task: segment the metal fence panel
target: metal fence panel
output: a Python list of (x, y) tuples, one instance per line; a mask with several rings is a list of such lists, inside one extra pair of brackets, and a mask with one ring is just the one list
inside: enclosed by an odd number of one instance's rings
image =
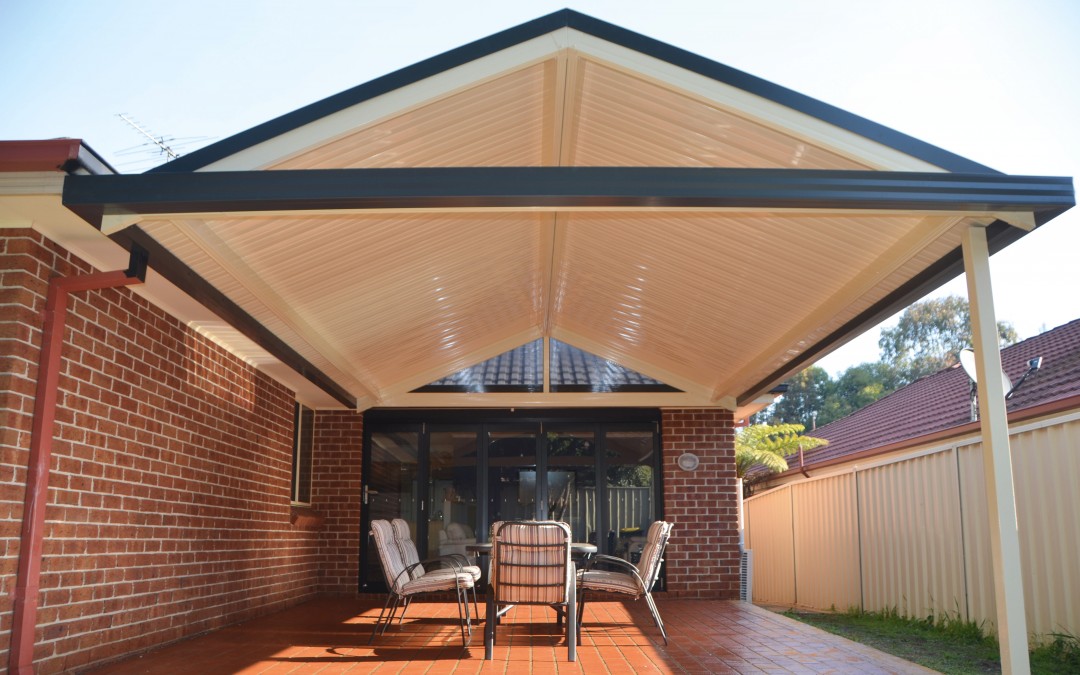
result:
[(753, 601), (762, 603), (794, 605), (796, 601), (795, 593), (796, 575), (794, 560), (794, 545), (792, 529), (792, 502), (790, 489), (781, 488), (746, 501), (744, 505), (746, 521), (746, 547), (753, 551)]
[(792, 486), (794, 532), (794, 559), (797, 572), (796, 601), (798, 605), (826, 610), (830, 609), (843, 610), (861, 607), (861, 587), (859, 557), (859, 539), (855, 476), (849, 473)]

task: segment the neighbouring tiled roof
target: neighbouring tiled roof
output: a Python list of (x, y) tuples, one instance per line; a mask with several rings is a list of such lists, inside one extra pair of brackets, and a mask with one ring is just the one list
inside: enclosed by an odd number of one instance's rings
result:
[[(581, 388), (598, 392), (623, 390), (634, 387), (667, 388), (664, 383), (557, 340), (551, 340), (551, 383), (554, 388)], [(540, 389), (543, 385), (543, 349), (541, 340), (536, 340), (431, 383), (420, 389), (430, 391), (446, 388), (480, 390), (491, 387), (525, 387)]]
[[(805, 434), (827, 439), (830, 445), (805, 452), (805, 466), (876, 448), (970, 423), (970, 380), (962, 368), (956, 365), (920, 379), (846, 417)], [(1080, 318), (1004, 349), (1001, 354), (1003, 368), (1014, 384), (1028, 371), (1028, 360), (1042, 356), (1041, 368), (1030, 375), (1007, 402), (1007, 409), (1010, 413), (1074, 396), (1080, 395)]]

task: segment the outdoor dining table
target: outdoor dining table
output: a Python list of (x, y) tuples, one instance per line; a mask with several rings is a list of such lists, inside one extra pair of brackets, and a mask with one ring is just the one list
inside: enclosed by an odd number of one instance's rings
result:
[[(579, 543), (575, 542), (570, 544), (571, 555), (587, 558), (597, 552), (597, 545), (589, 543)], [(483, 543), (473, 543), (464, 545), (466, 552), (471, 554), (485, 556), (490, 555), (493, 545), (489, 542)]]
[[(588, 558), (597, 553), (597, 547), (595, 544), (580, 542), (571, 542), (570, 547), (571, 555), (575, 557), (580, 557), (587, 560)], [(490, 556), (493, 546), (489, 541), (484, 543), (473, 543), (465, 545), (466, 553), (481, 556)], [(499, 611), (497, 616), (500, 617), (509, 610), (512, 606), (505, 606)], [(485, 566), (481, 565), (482, 574), (484, 575), (484, 583), (486, 587), (487, 570)], [(556, 611), (561, 617), (561, 613), (556, 607)]]

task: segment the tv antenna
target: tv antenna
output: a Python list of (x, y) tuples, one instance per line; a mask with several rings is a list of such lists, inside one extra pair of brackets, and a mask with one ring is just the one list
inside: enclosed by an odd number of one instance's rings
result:
[(168, 157), (168, 162), (181, 156), (167, 144), (165, 137), (156, 137), (123, 112), (117, 115), (126, 123), (156, 146)]
[[(959, 358), (961, 366), (970, 379), (970, 421), (978, 421), (977, 388), (977, 380), (974, 351), (968, 347), (960, 351)], [(1042, 357), (1035, 357), (1028, 361), (1029, 368), (1014, 385), (1002, 368), (1001, 375), (1005, 399), (1008, 400), (1030, 375), (1041, 367)]]

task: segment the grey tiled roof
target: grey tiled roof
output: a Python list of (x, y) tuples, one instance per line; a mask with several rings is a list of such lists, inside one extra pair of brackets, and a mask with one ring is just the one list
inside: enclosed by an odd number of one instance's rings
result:
[[(829, 440), (829, 445), (806, 452), (804, 458), (806, 466), (914, 438), (970, 423), (970, 379), (958, 364), (923, 378), (845, 417), (806, 434)], [(1035, 357), (1042, 357), (1041, 368), (1030, 375), (1007, 401), (1007, 411), (1012, 412), (1080, 395), (1080, 318), (1001, 350), (1002, 367), (1015, 385), (1028, 369), (1028, 362)]]
[(521, 386), (542, 387), (543, 369), (542, 341), (537, 340), (518, 347), (486, 361), (470, 367), (431, 383), (428, 387), (479, 387), (516, 385)]
[[(665, 387), (664, 383), (557, 340), (551, 340), (551, 379), (553, 387), (565, 386), (584, 387), (591, 391), (610, 391), (628, 387)], [(541, 340), (537, 340), (431, 383), (422, 389), (452, 388), (457, 389), (481, 390), (486, 387), (509, 386), (543, 388), (543, 349)]]

